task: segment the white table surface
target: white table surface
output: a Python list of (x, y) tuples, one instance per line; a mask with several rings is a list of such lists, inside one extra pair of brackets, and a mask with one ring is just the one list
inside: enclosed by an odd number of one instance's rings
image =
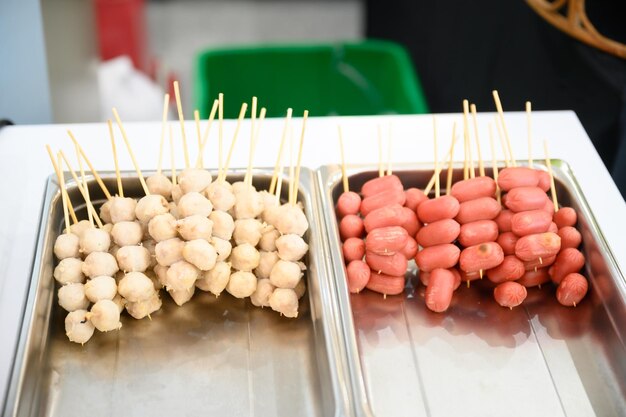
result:
[[(0, 397), (4, 395), (20, 327), (20, 320), (30, 276), (46, 179), (53, 171), (44, 147), (48, 143), (55, 149), (63, 148), (69, 156), (74, 151), (65, 129), (71, 129), (98, 170), (112, 170), (113, 166), (106, 124), (69, 125), (10, 126), (0, 130), (0, 177), (2, 194), (0, 201), (0, 275)], [(626, 240), (622, 237), (626, 229), (626, 204), (575, 114), (570, 111), (533, 112), (534, 158), (543, 158), (543, 139), (549, 139), (551, 157), (563, 159), (569, 163), (613, 252), (622, 271), (626, 269)], [(393, 140), (392, 159), (397, 163), (424, 162), (433, 161), (432, 124), (431, 115), (412, 116), (309, 118), (302, 160), (303, 166), (314, 168), (339, 161), (336, 125), (339, 121), (343, 127), (347, 163), (376, 163), (378, 159), (377, 124), (382, 123), (385, 138), (391, 123)], [(142, 169), (155, 169), (157, 164), (160, 122), (128, 123), (126, 129)], [(283, 123), (282, 119), (269, 119), (264, 122), (255, 159), (255, 166), (273, 166)], [(524, 113), (506, 113), (506, 121), (513, 144), (513, 154), (518, 159), (527, 159), (526, 118)], [(444, 155), (449, 145), (453, 121), (462, 122), (459, 114), (438, 115), (440, 156)], [(247, 165), (250, 126), (247, 122), (242, 127), (231, 165), (236, 168)], [(217, 167), (217, 127), (215, 123), (207, 149), (204, 166)], [(493, 113), (479, 114), (483, 155), (490, 158), (487, 129), (487, 121), (493, 121)], [(121, 169), (133, 169), (116, 127)], [(196, 156), (196, 137), (193, 123), (188, 121), (186, 129), (191, 155)], [(224, 127), (225, 146), (229, 144), (235, 121), (226, 121)], [(183, 167), (183, 153), (177, 140), (177, 166)], [(299, 138), (300, 119), (294, 122), (294, 137)], [(458, 145), (455, 150), (456, 160), (462, 160), (463, 149)], [(164, 167), (169, 167), (169, 153), (165, 152)], [(175, 138), (179, 137), (180, 128), (174, 123)]]

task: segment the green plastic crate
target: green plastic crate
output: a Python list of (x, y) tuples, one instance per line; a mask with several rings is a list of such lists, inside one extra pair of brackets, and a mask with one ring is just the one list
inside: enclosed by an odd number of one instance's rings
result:
[(405, 114), (428, 113), (428, 107), (421, 86), (406, 50), (399, 45), (391, 42), (370, 40), (358, 43), (325, 44), (313, 45), (277, 45), (205, 50), (197, 55), (195, 70), (195, 103), (200, 112), (202, 118), (208, 118), (213, 101), (221, 91), (225, 95), (224, 114), (226, 118), (236, 118), (242, 102), (250, 102), (252, 96), (259, 97), (259, 106), (267, 107), (267, 117), (282, 117), (290, 106), (294, 111), (294, 115), (299, 115), (307, 108), (312, 116), (339, 115)]

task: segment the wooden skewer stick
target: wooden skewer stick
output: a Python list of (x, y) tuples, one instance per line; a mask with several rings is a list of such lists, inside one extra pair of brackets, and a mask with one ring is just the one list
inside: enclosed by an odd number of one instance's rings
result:
[(433, 134), (434, 154), (435, 176), (435, 198), (440, 198), (440, 172), (438, 164), (437, 143), (437, 134), (436, 119), (433, 115)]
[(531, 115), (532, 107), (530, 101), (526, 101), (525, 106), (527, 118), (528, 150), (528, 164), (530, 168), (533, 168), (532, 149), (532, 130)]
[[(277, 205), (280, 205), (281, 199), (281, 195), (283, 182), (284, 170), (284, 156), (283, 154), (278, 162), (279, 164), (279, 174), (277, 177), (276, 193), (277, 201), (276, 200)], [(290, 133), (290, 141), (292, 136)], [(291, 129), (290, 127), (290, 131), (291, 133)]]
[(218, 178), (221, 178), (223, 165), (223, 105), (223, 93), (219, 93), (218, 96), (219, 105), (218, 112)]
[(120, 130), (133, 164), (138, 176), (143, 189), (146, 195), (150, 195), (148, 188), (143, 175), (131, 147), (124, 127), (117, 111), (115, 107), (112, 110), (117, 123)]
[(341, 166), (342, 174), (342, 178), (344, 193), (349, 192), (349, 183), (348, 178), (346, 172), (346, 167), (344, 149), (343, 140), (342, 129), (340, 125), (337, 126), (338, 131), (338, 135), (340, 148)]
[(497, 130), (500, 143), (503, 153), (504, 157), (505, 165), (507, 168), (511, 166), (510, 160), (507, 149), (503, 133), (500, 126), (499, 120), (496, 116), (495, 119), (495, 123)]
[(173, 134), (172, 127), (170, 124), (169, 129), (169, 137), (170, 153), (171, 175), (171, 180), (173, 185), (177, 185), (177, 179), (175, 162), (175, 158), (173, 140)]
[(246, 175), (247, 184), (250, 186), (253, 184), (253, 176), (254, 176), (252, 168), (253, 166), (253, 159), (256, 151), (256, 147), (258, 142), (258, 138), (260, 134), (261, 127), (265, 118), (266, 114), (266, 108), (262, 107), (259, 115), (258, 122), (253, 141), (250, 155), (249, 160), (249, 164), (248, 171)]
[(477, 113), (477, 109), (475, 104), (471, 104), (470, 109), (472, 116), (477, 152), (479, 168), (479, 173), (480, 177), (485, 176), (485, 170), (483, 161), (482, 156), (479, 135), (478, 130)]
[[(63, 177), (63, 188), (65, 185), (64, 178), (62, 174), (62, 164), (56, 162), (55, 157), (49, 145), (46, 145), (46, 149), (49, 156), (59, 183), (61, 186), (61, 180)], [(70, 215), (74, 224), (78, 222), (76, 215), (66, 190), (66, 203), (67, 203)]]
[(496, 197), (499, 204), (501, 204), (501, 191), (498, 185), (498, 168), (496, 155), (495, 150), (492, 124), (490, 123), (488, 124), (490, 145), (492, 158), (493, 174), (494, 180), (496, 184)]
[(382, 128), (379, 123), (377, 130), (378, 130), (378, 159), (379, 173), (379, 177), (383, 177), (385, 173), (383, 165), (383, 161), (382, 140)]
[(255, 134), (255, 127), (257, 107), (257, 97), (253, 95), (252, 99), (250, 123), (250, 137), (249, 148), (248, 163), (245, 176), (244, 177), (244, 184), (248, 184), (249, 177), (252, 167), (253, 149), (253, 145)]
[[(77, 161), (78, 161), (79, 171), (81, 175), (81, 179), (85, 192), (85, 196), (84, 196), (87, 207), (89, 207), (91, 201), (89, 194), (89, 188), (86, 181), (85, 177), (85, 173), (83, 167), (80, 152), (76, 143), (75, 146), (75, 150)], [(88, 209), (88, 218), (93, 228), (94, 224), (94, 221), (91, 210)]]
[[(203, 159), (204, 154), (204, 150), (208, 139), (212, 124), (213, 124), (219, 105), (219, 100), (215, 99), (213, 103), (209, 117), (207, 126), (203, 135), (201, 146), (198, 159), (201, 155)], [(200, 162), (199, 159), (196, 162), (196, 166), (199, 167)]]
[(544, 139), (544, 145), (545, 161), (548, 168), (548, 171), (550, 175), (552, 200), (554, 207), (554, 211), (557, 212), (559, 208), (557, 197), (556, 188), (553, 173), (551, 162), (551, 159), (549, 158), (547, 141)]
[[(429, 181), (429, 182), (424, 190), (424, 194), (428, 195), (429, 193), (432, 189), (435, 183), (435, 178), (437, 173), (434, 172)], [(448, 152), (444, 158), (444, 160), (447, 160), (452, 153), (452, 144), (451, 147), (448, 151)], [(439, 171), (440, 172), (442, 168), (440, 166)]]
[(454, 121), (452, 131), (452, 136), (449, 155), (449, 159), (447, 175), (446, 184), (446, 195), (450, 195), (451, 191), (453, 172), (453, 163), (454, 149), (456, 138), (456, 128), (457, 124)]
[(301, 166), (302, 153), (305, 134), (306, 127), (306, 123), (308, 118), (308, 110), (305, 110), (303, 115), (302, 124), (302, 128), (299, 146), (298, 156), (296, 168), (295, 179), (293, 189), (292, 205), (295, 205), (297, 201), (297, 195), (298, 195), (297, 191), (299, 186), (299, 182)]
[(163, 152), (164, 140), (167, 124), (167, 119), (169, 103), (169, 94), (166, 93), (164, 96), (163, 110), (161, 131), (160, 140), (159, 153), (157, 169), (157, 173), (160, 174), (162, 173), (162, 160)]
[(198, 155), (196, 161), (196, 167), (199, 168), (203, 168), (202, 140), (201, 134), (200, 119), (199, 112), (196, 108), (196, 110), (194, 110), (194, 118), (196, 130), (197, 137), (198, 151)]
[(392, 137), (393, 139), (392, 130), (392, 126), (390, 122), (388, 129), (388, 151), (387, 156), (388, 160), (387, 161), (387, 170), (386, 175), (391, 175), (392, 173)]
[(474, 179), (475, 175), (474, 163), (471, 148), (471, 143), (469, 129), (469, 102), (465, 99), (463, 102), (463, 111), (464, 133), (464, 139), (466, 143), (467, 148), (467, 155), (469, 162), (469, 177)]
[(118, 195), (123, 198), (124, 196), (123, 186), (121, 177), (120, 172), (116, 147), (113, 129), (112, 122), (109, 118), (107, 121), (112, 149), (114, 164), (115, 168), (117, 185), (118, 189)]
[(287, 114), (285, 120), (281, 137), (281, 140), (275, 165), (269, 190), (270, 194), (274, 193), (279, 173), (279, 165), (281, 168), (282, 171), (283, 150), (287, 135), (290, 128), (290, 123), (292, 115), (292, 108), (287, 108)]
[(112, 197), (109, 191), (102, 180), (100, 176), (88, 158), (86, 154), (81, 146), (78, 142), (73, 134), (70, 130), (66, 130), (69, 136), (73, 142), (79, 153), (85, 161), (100, 187), (108, 200), (110, 200)]
[(232, 155), (238, 135), (241, 125), (243, 119), (244, 119), (247, 108), (247, 103), (243, 103), (240, 111), (232, 141), (229, 150), (223, 169), (221, 180), (221, 183), (225, 181), (228, 171), (228, 169)]
[[(68, 160), (63, 151), (58, 151), (73, 178), (76, 183), (80, 193), (87, 202), (88, 198), (86, 196), (86, 192), (82, 185), (82, 184), (78, 177), (76, 173), (72, 168)], [(93, 211), (94, 212), (96, 221), (100, 222), (99, 217), (95, 213), (95, 209), (88, 203), (87, 208), (88, 212)]]
[[(67, 192), (65, 186), (65, 182), (63, 170), (58, 173), (60, 174), (59, 183), (61, 191), (62, 200), (64, 217), (65, 227), (65, 233), (70, 235), (70, 225), (69, 212), (67, 203), (68, 199)], [(62, 159), (60, 154), (57, 154), (57, 159), (58, 157), (57, 164), (58, 166), (62, 165)]]
[(499, 116), (504, 135), (508, 149), (511, 160), (512, 166), (516, 167), (516, 162), (513, 154), (510, 139), (507, 128), (505, 123), (503, 110), (501, 102), (497, 90), (492, 91), (493, 96)]
[(185, 163), (185, 168), (190, 168), (189, 156), (186, 137), (185, 131), (183, 111), (180, 96), (179, 85), (178, 81), (174, 81), (173, 85), (174, 89), (177, 108), (181, 130), (183, 147)]
[(290, 204), (292, 200), (293, 189), (294, 175), (293, 152), (293, 127), (290, 128), (289, 145), (289, 178), (288, 187), (289, 185), (288, 194), (288, 203)]

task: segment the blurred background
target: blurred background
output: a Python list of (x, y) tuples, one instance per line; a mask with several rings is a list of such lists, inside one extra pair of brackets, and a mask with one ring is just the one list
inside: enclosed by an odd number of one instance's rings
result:
[[(105, 121), (114, 103), (128, 120), (156, 120), (160, 117), (162, 94), (171, 90), (171, 80), (178, 79), (188, 119), (194, 107), (206, 118), (216, 91), (224, 91), (236, 110), (239, 95), (257, 94), (280, 113), (284, 102), (313, 107), (312, 115), (460, 112), (462, 98), (470, 98), (480, 110), (493, 111), (491, 90), (497, 88), (507, 111), (522, 111), (525, 100), (532, 100), (534, 110), (574, 109), (622, 192), (626, 195), (626, 49), (610, 52), (582, 42), (555, 27), (530, 7), (530, 3), (552, 5), (553, 12), (564, 14), (575, 4), (583, 4), (588, 18), (602, 35), (618, 43), (626, 44), (626, 2), (611, 0), (537, 0), (517, 1), (483, 0), (451, 2), (418, 0), (0, 0), (0, 49), (3, 59), (0, 68), (0, 119), (20, 124), (91, 122)], [(393, 43), (366, 42), (371, 39), (386, 40)]]

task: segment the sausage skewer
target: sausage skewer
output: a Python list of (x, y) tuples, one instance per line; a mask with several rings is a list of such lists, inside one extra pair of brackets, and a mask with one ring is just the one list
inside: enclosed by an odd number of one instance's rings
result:
[(493, 135), (493, 131), (491, 123), (488, 124), (489, 132), (490, 146), (492, 157), (493, 174), (494, 180), (496, 184), (496, 197), (498, 204), (501, 204), (501, 192), (500, 188), (498, 184), (498, 166), (496, 158)]
[(455, 120), (452, 129), (452, 139), (450, 148), (447, 174), (446, 187), (446, 195), (450, 195), (452, 183), (453, 165), (454, 148), (456, 140), (456, 127), (457, 125)]
[(479, 176), (485, 176), (485, 170), (481, 150), (479, 136), (478, 132), (477, 109), (475, 104), (471, 104), (470, 108), (473, 122), (475, 138), (476, 142), (477, 152), (479, 171)]
[(527, 118), (527, 125), (528, 157), (528, 164), (529, 168), (533, 169), (532, 148), (532, 131), (531, 126), (532, 128), (531, 113), (531, 102), (526, 100), (525, 106)]
[(511, 161), (513, 167), (517, 166), (513, 153), (507, 127), (504, 119), (504, 115), (502, 105), (500, 100), (499, 95), (497, 90), (493, 90), (492, 93), (497, 110), (499, 118), (506, 142), (511, 160)]

